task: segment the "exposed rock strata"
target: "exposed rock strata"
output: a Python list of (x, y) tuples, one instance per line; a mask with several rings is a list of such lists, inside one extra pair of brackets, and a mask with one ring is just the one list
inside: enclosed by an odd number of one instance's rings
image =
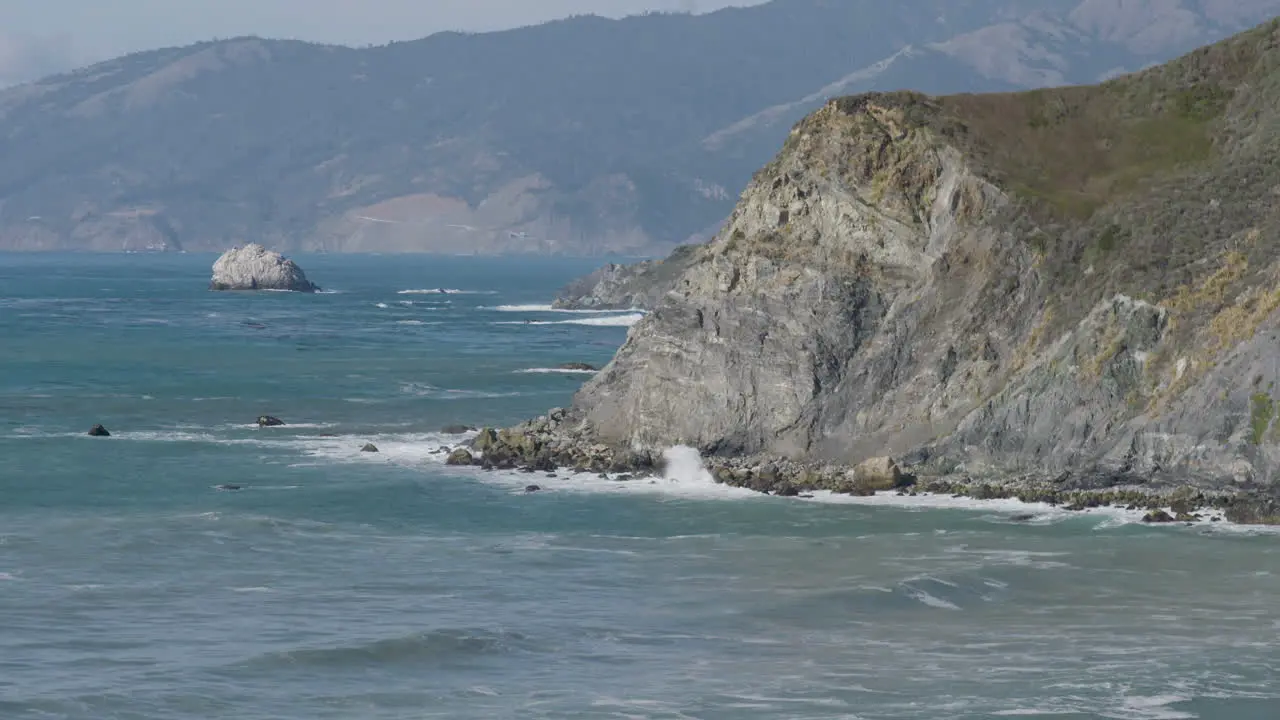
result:
[(686, 245), (678, 248), (666, 259), (650, 260), (628, 265), (609, 264), (584, 277), (577, 279), (559, 291), (552, 306), (558, 309), (597, 309), (601, 310), (650, 309), (657, 306), (679, 279), (690, 263), (697, 257), (699, 245)]
[(210, 290), (281, 290), (310, 293), (320, 289), (308, 280), (300, 267), (293, 261), (256, 243), (252, 243), (226, 251), (214, 264)]
[(709, 245), (688, 250), (680, 273), (610, 364), (583, 387), (570, 410), (531, 426), (494, 433), (484, 457), (548, 468), (558, 463), (586, 469), (638, 470), (674, 444), (697, 447), (719, 480), (768, 492), (820, 489), (866, 493), (848, 470), (873, 457), (898, 456), (923, 487), (977, 497), (1015, 497), (1080, 507), (1118, 503), (1139, 508), (1180, 500), (1174, 519), (1191, 519), (1199, 508), (1218, 508), (1242, 523), (1280, 521), (1280, 387), (1280, 214), (1274, 210), (1280, 187), (1280, 84), (1280, 24), (1273, 23), (1163, 66), (1099, 86), (1010, 95), (931, 98), (909, 93), (873, 94), (833, 101), (796, 127), (779, 157), (757, 174), (723, 232)]

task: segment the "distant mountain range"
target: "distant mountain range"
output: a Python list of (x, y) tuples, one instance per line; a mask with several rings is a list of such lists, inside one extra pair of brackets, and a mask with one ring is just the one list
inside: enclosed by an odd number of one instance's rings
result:
[(512, 31), (482, 34), (449, 33), (365, 50), (250, 37), (140, 53), (0, 92), (0, 250), (214, 250), (248, 239), (290, 251), (647, 255), (710, 236), (726, 216), (754, 171), (776, 153), (792, 124), (834, 95), (905, 88), (937, 93), (1007, 90), (1087, 82), (1152, 65), (1280, 14), (1280, 0), (778, 0), (762, 5), (699, 15), (654, 14), (620, 20), (580, 17)]

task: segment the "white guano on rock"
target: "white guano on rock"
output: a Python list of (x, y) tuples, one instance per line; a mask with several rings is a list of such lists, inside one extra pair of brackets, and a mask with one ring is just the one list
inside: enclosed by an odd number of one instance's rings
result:
[(308, 280), (298, 265), (277, 252), (268, 250), (260, 244), (252, 243), (241, 247), (237, 247), (227, 251), (214, 263), (210, 290), (281, 290), (313, 293), (320, 288)]

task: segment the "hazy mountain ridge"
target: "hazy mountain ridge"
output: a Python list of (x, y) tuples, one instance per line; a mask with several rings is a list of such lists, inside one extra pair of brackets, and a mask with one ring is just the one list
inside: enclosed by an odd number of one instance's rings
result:
[(500, 33), (442, 35), (367, 50), (246, 38), (131, 55), (0, 94), (0, 249), (215, 249), (245, 239), (291, 250), (592, 253), (655, 253), (720, 224), (754, 170), (772, 154), (792, 123), (834, 94), (907, 87), (933, 92), (1011, 89), (1032, 81), (1084, 82), (1113, 67), (1132, 69), (1187, 49), (1203, 36), (1223, 35), (1280, 8), (1280, 0), (1241, 3), (969, 0), (961, 3), (932, 0), (888, 6), (868, 1), (781, 0), (765, 5), (698, 16), (654, 15), (616, 21), (585, 17)]

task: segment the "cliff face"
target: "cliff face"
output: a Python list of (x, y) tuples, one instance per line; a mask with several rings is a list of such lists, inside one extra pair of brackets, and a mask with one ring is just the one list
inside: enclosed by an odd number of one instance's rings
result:
[(851, 464), (875, 455), (906, 455), (916, 467), (936, 472), (1080, 474), (1233, 485), (1270, 484), (1280, 461), (1280, 388), (1280, 101), (1280, 29), (1273, 23), (1157, 68), (1096, 86), (1013, 94), (932, 98), (911, 94), (873, 94), (833, 101), (795, 127), (780, 156), (758, 173), (720, 236), (689, 254), (685, 267), (655, 311), (634, 327), (616, 359), (578, 393), (573, 413), (583, 431), (605, 443), (647, 450), (689, 443), (710, 454), (767, 454)]
[(558, 292), (553, 306), (562, 309), (611, 309), (652, 308), (659, 304), (688, 267), (699, 255), (699, 246), (685, 245), (675, 249), (669, 257), (625, 265), (611, 263), (569, 284)]

